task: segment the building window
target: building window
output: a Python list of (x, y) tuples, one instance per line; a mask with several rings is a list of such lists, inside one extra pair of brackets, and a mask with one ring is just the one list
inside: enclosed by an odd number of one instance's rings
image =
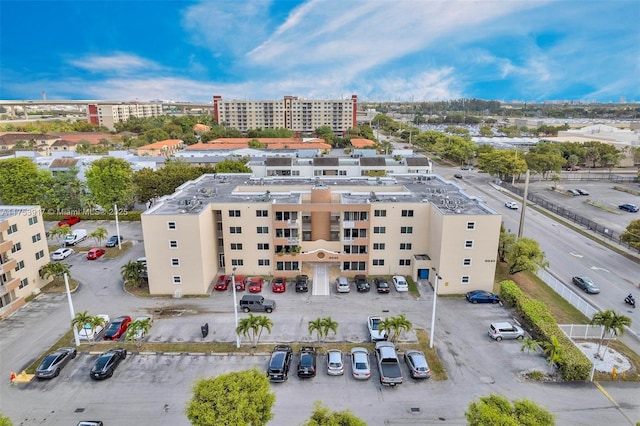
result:
[(8, 233), (9, 235), (15, 232), (17, 232), (18, 229), (16, 224), (14, 224), (10, 226), (7, 231), (7, 235)]
[(299, 270), (299, 262), (296, 261), (292, 262), (288, 261), (287, 262), (283, 262), (279, 261), (281, 262), (276, 262), (276, 270), (281, 271)]
[(268, 210), (257, 210), (256, 213), (256, 217), (268, 217)]
[(20, 283), (19, 288), (21, 289), (27, 286), (28, 286), (28, 278), (25, 278), (20, 281)]
[(475, 230), (475, 222), (467, 222), (466, 229), (469, 230)]
[(258, 259), (258, 266), (269, 266), (270, 264), (270, 260), (268, 259)]
[(16, 243), (15, 243), (11, 250), (12, 253), (16, 253), (16, 252), (21, 250), (21, 244), (22, 243), (18, 242)]
[(36, 260), (38, 260), (45, 257), (44, 252), (43, 250), (39, 250), (41, 251), (36, 252), (35, 256)]
[(343, 248), (343, 253), (348, 254), (366, 254), (367, 252), (367, 246), (365, 245), (344, 245)]
[(180, 262), (178, 258), (172, 258), (171, 261), (171, 265), (174, 266), (180, 266)]
[(243, 248), (243, 247), (242, 243), (231, 243), (230, 246), (231, 250), (242, 250)]
[(173, 279), (173, 283), (176, 284), (181, 284), (182, 282), (181, 276), (173, 276), (172, 279)]
[(229, 210), (229, 217), (241, 217), (240, 210)]
[(401, 234), (412, 234), (413, 230), (413, 227), (411, 226), (404, 226), (402, 227), (401, 228)]
[(366, 269), (366, 263), (364, 262), (343, 262), (343, 271), (365, 271)]
[(178, 248), (178, 244), (177, 241), (173, 240), (170, 240), (169, 242), (170, 248)]
[(386, 227), (382, 226), (374, 226), (373, 231), (374, 234), (385, 234), (386, 232)]
[(269, 250), (270, 248), (270, 244), (268, 243), (258, 243), (257, 245), (257, 249), (260, 250)]
[(259, 234), (268, 234), (268, 227), (264, 226), (260, 226), (256, 228), (256, 232)]
[(412, 243), (400, 243), (400, 250), (411, 250), (412, 248)]
[(464, 259), (463, 260), (463, 266), (471, 266), (471, 258), (466, 258)]
[(24, 262), (25, 261), (20, 261), (19, 263), (18, 261), (16, 268), (15, 266), (15, 271), (18, 271), (24, 268), (25, 267)]
[(462, 276), (461, 279), (461, 284), (469, 284), (470, 282), (470, 277), (468, 276)]
[(31, 216), (28, 221), (29, 225), (33, 225), (39, 222), (37, 216)]
[(167, 225), (168, 230), (176, 230), (177, 226), (176, 228), (176, 222), (168, 222)]
[(241, 227), (230, 227), (230, 233), (233, 234), (241, 234)]
[(465, 248), (473, 248), (474, 244), (474, 241), (472, 240), (466, 240), (465, 243)]
[(368, 220), (368, 212), (344, 212), (343, 215), (343, 220), (346, 221), (364, 221)]
[(32, 236), (32, 242), (35, 243), (41, 240), (41, 234), (39, 233)]
[(374, 243), (373, 246), (373, 250), (385, 250), (385, 243)]
[(384, 266), (384, 259), (373, 259), (373, 266)]
[(386, 217), (387, 210), (374, 210), (374, 217)]
[(413, 217), (414, 215), (414, 211), (412, 210), (402, 210), (401, 213), (402, 217)]
[(411, 260), (409, 259), (400, 259), (399, 262), (399, 266), (410, 266), (411, 264)]
[(233, 259), (231, 260), (232, 266), (243, 266), (243, 259)]

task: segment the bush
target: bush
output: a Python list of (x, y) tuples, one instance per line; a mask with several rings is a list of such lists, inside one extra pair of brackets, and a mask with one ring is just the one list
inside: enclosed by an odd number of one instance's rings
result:
[(564, 381), (588, 380), (591, 369), (591, 362), (573, 343), (562, 331), (546, 306), (542, 302), (529, 298), (511, 279), (500, 282), (500, 291), (502, 299), (515, 309), (516, 311), (531, 328), (533, 336), (540, 341), (551, 342), (552, 337), (556, 337), (561, 347), (561, 358), (557, 365)]
[[(114, 212), (101, 212), (87, 208), (86, 210), (70, 211), (64, 214), (43, 212), (43, 221), (53, 221), (57, 222), (63, 219), (67, 215), (74, 215), (78, 216), (83, 220), (115, 220)], [(140, 221), (141, 211), (122, 211), (118, 213), (118, 221)]]

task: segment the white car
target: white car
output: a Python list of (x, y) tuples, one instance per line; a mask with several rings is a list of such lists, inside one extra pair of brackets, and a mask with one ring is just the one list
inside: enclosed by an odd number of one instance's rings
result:
[(72, 249), (68, 248), (60, 248), (55, 251), (51, 256), (52, 260), (63, 260), (75, 252)]
[(100, 314), (96, 316), (103, 319), (104, 321), (103, 325), (98, 325), (92, 329), (91, 324), (85, 324), (83, 328), (79, 332), (79, 338), (84, 340), (95, 341), (96, 337), (110, 324), (110, 317), (107, 315)]
[(509, 201), (505, 203), (505, 205), (507, 208), (517, 210), (518, 208), (518, 204), (516, 202), (512, 201)]
[(382, 318), (378, 316), (369, 316), (367, 322), (371, 342), (375, 342), (380, 341), (387, 340), (387, 335), (385, 331), (380, 331), (378, 328), (379, 324), (382, 320)]
[(407, 281), (406, 280), (403, 276), (393, 276), (392, 280), (395, 288), (397, 292), (406, 292), (409, 290)]
[[(136, 319), (132, 322), (148, 320), (150, 327), (153, 323), (153, 316), (151, 315), (144, 315), (134, 318)], [(140, 329), (135, 333), (134, 338), (136, 340), (142, 339), (145, 335), (145, 334), (144, 330)]]
[(366, 380), (370, 378), (371, 374), (369, 359), (369, 355), (367, 349), (360, 347), (356, 347), (351, 350), (351, 354), (352, 374), (355, 379), (362, 380)]

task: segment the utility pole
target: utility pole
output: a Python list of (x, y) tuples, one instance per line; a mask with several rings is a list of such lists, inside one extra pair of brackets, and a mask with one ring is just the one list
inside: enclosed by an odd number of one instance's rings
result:
[(522, 207), (520, 217), (519, 227), (518, 234), (518, 240), (522, 237), (524, 225), (526, 206), (528, 191), (530, 172), (528, 168), (525, 177), (525, 182), (523, 198), (522, 203)]

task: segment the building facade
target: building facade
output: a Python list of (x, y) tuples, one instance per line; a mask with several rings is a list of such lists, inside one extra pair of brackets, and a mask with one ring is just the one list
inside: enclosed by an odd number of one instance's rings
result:
[(39, 273), (40, 269), (50, 261), (45, 229), (40, 206), (0, 206), (0, 318), (4, 318), (25, 304), (25, 298), (36, 293), (48, 282), (41, 278)]
[(283, 128), (302, 133), (312, 133), (318, 128), (324, 126), (331, 127), (336, 134), (342, 135), (357, 125), (357, 95), (352, 95), (351, 99), (339, 100), (312, 100), (302, 99), (295, 96), (286, 96), (281, 100), (266, 100), (260, 101), (238, 100), (223, 100), (222, 96), (217, 95), (213, 96), (213, 114), (216, 122), (236, 129), (245, 132), (251, 129), (270, 129)]
[(87, 110), (90, 123), (105, 127), (112, 131), (115, 130), (115, 124), (121, 122), (125, 122), (131, 117), (143, 118), (163, 115), (163, 105), (160, 103), (124, 103), (122, 104), (89, 104)]
[(314, 286), (328, 286), (340, 275), (350, 277), (360, 273), (369, 276), (405, 275), (417, 279), (429, 279), (435, 268), (442, 279), (439, 293), (456, 294), (475, 289), (493, 289), (501, 216), (481, 201), (467, 195), (455, 184), (435, 175), (397, 175), (373, 178), (300, 178), (290, 177), (254, 178), (248, 175), (204, 175), (179, 187), (174, 194), (162, 198), (141, 216), (150, 290), (151, 294), (186, 295), (208, 294), (218, 274), (231, 274), (294, 277), (299, 274), (310, 275)]

